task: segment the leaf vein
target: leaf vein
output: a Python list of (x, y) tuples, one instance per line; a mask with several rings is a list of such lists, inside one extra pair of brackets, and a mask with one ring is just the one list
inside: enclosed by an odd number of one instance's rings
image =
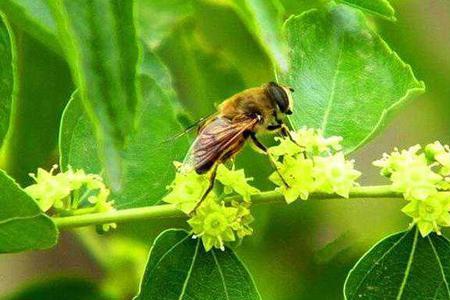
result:
[(182, 300), (185, 294), (188, 283), (189, 280), (191, 276), (192, 270), (194, 266), (198, 252), (199, 244), (200, 244), (200, 240), (197, 240), (196, 248), (193, 256), (192, 261), (184, 282), (183, 285), (180, 296), (179, 295), (179, 300)]
[(409, 232), (407, 231), (404, 235), (391, 246), (376, 262), (372, 264), (372, 266), (368, 272), (366, 272), (366, 273), (360, 282), (355, 290), (357, 292), (360, 288), (367, 278), (367, 277), (373, 270), (378, 264), (378, 263), (386, 257), (402, 240), (406, 237)]
[(442, 280), (441, 284), (444, 283), (446, 288), (447, 294), (449, 297), (450, 299), (450, 288), (445, 276), (445, 274), (442, 263), (434, 245), (430, 237), (431, 236), (428, 236), (428, 240), (430, 244), (437, 261), (439, 266), (443, 281)]
[(7, 224), (7, 223), (16, 221), (23, 220), (31, 219), (39, 217), (43, 214), (39, 213), (38, 214), (26, 216), (18, 216), (12, 217), (2, 220), (0, 220), (0, 225), (2, 225)]
[(401, 285), (396, 299), (399, 300), (400, 300), (404, 291), (405, 286), (409, 276), (411, 267), (413, 261), (415, 250), (417, 244), (418, 236), (418, 230), (416, 227), (416, 229), (413, 242), (412, 245), (410, 254), (406, 268), (404, 277)]
[(336, 68), (333, 77), (330, 94), (328, 101), (328, 104), (325, 111), (321, 126), (323, 133), (325, 133), (326, 128), (334, 100), (337, 81), (338, 76), (340, 72), (339, 71), (342, 59), (343, 47), (344, 49), (343, 43), (343, 39), (340, 47), (337, 59)]
[[(186, 240), (189, 236), (188, 234), (187, 236), (178, 242), (166, 251), (157, 262), (153, 268), (153, 270), (156, 270), (157, 268), (167, 255), (169, 254), (176, 248)], [(150, 279), (151, 276), (148, 276), (146, 281), (146, 285)]]
[(216, 265), (218, 269), (220, 276), (222, 280), (222, 283), (224, 290), (226, 298), (228, 300), (230, 299), (229, 296), (225, 280), (222, 270), (220, 266), (216, 257), (214, 249), (212, 249), (211, 252), (214, 259)]

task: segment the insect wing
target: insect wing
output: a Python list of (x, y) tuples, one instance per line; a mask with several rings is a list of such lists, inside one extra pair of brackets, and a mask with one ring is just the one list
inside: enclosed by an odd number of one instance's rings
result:
[(223, 117), (216, 117), (216, 118), (207, 123), (201, 130), (193, 143), (183, 164), (181, 171), (184, 172), (195, 170), (201, 173), (210, 169), (214, 163), (223, 157), (227, 152), (234, 152), (238, 151), (245, 140), (243, 133), (247, 130), (252, 129), (257, 122), (257, 120), (252, 118), (244, 117), (238, 120), (232, 121)]
[(202, 128), (208, 121), (214, 118), (217, 113), (216, 112), (204, 117), (203, 117), (192, 123), (186, 127), (185, 127), (183, 131), (179, 132), (174, 135), (169, 137), (162, 142), (161, 145), (164, 145), (172, 143), (181, 138), (185, 136), (194, 130)]

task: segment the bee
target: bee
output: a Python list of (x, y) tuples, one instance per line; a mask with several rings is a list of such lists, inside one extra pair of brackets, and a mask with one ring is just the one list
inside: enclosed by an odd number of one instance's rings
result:
[[(197, 174), (203, 174), (211, 172), (209, 185), (192, 212), (197, 209), (213, 188), (218, 166), (233, 158), (243, 147), (248, 140), (261, 152), (267, 155), (274, 168), (278, 172), (275, 164), (268, 153), (266, 146), (258, 140), (257, 134), (266, 132), (279, 133), (284, 136), (290, 136), (286, 126), (283, 121), (286, 115), (292, 114), (293, 104), (292, 93), (293, 89), (274, 82), (270, 82), (259, 87), (247, 89), (228, 98), (219, 105), (216, 113), (201, 121), (198, 129), (197, 136), (193, 143), (183, 164), (182, 170), (190, 170), (194, 169)], [(283, 182), (287, 185), (281, 175)]]

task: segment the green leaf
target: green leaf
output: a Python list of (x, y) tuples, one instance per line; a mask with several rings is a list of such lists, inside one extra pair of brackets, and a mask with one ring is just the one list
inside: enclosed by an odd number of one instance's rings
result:
[(140, 68), (140, 73), (145, 74), (151, 78), (157, 79), (157, 82), (159, 86), (169, 93), (173, 93), (173, 86), (172, 79), (170, 75), (170, 71), (165, 64), (161, 61), (161, 59), (157, 56), (148, 48), (144, 48), (143, 57)]
[(394, 8), (391, 5), (388, 0), (338, 0), (338, 1), (357, 8), (367, 12), (371, 14), (379, 16), (388, 19), (392, 21), (396, 21)]
[(56, 24), (46, 0), (2, 0), (0, 3), (0, 9), (5, 13), (12, 24), (24, 31), (53, 51), (59, 54), (63, 53), (62, 52), (60, 45), (57, 40), (57, 31)]
[[(187, 138), (181, 138), (171, 142), (167, 142), (168, 139), (181, 132), (182, 128), (177, 121), (174, 107), (176, 100), (165, 92), (146, 72), (146, 66), (151, 62), (144, 62), (140, 77), (142, 98), (137, 108), (136, 129), (129, 137), (126, 149), (122, 153), (123, 170), (121, 174), (122, 188), (113, 192), (112, 198), (117, 208), (126, 208), (155, 205), (166, 192), (166, 186), (173, 180), (175, 171), (171, 161), (176, 160), (182, 160), (189, 146)], [(79, 94), (75, 94), (64, 113), (60, 134), (61, 165), (65, 168), (68, 164), (75, 168), (83, 168), (90, 173), (101, 173), (101, 165), (96, 154), (97, 144), (93, 129), (80, 103)], [(149, 53), (143, 57), (150, 59), (151, 54)], [(152, 63), (157, 62), (153, 58)]]
[(14, 294), (6, 298), (5, 300), (27, 300), (31, 299), (36, 300), (55, 300), (59, 299), (72, 300), (103, 300), (108, 299), (101, 292), (99, 287), (91, 280), (79, 278), (71, 278), (59, 277), (33, 283), (23, 287), (22, 290), (18, 291)]
[(26, 250), (43, 249), (49, 248), (55, 245), (57, 240), (58, 234), (57, 228), (50, 218), (41, 212), (36, 202), (29, 196), (9, 177), (2, 171), (0, 173), (0, 253), (6, 253), (17, 252)]
[(171, 32), (174, 27), (188, 17), (193, 14), (192, 0), (136, 0), (140, 32), (140, 35), (146, 45), (153, 49), (159, 46), (162, 40), (164, 40)]
[(345, 283), (344, 292), (346, 299), (450, 299), (450, 241), (433, 233), (425, 238), (420, 237), (419, 231), (415, 228), (409, 231), (392, 235), (381, 241), (365, 254), (350, 272)]
[(271, 59), (274, 65), (283, 71), (287, 71), (287, 47), (283, 38), (281, 30), (284, 11), (282, 6), (278, 0), (232, 0), (231, 3), (233, 3), (238, 14), (246, 25), (250, 32), (254, 34)]
[[(196, 36), (200, 39), (197, 43), (203, 46), (215, 55), (224, 57), (224, 62), (239, 71), (247, 87), (257, 86), (274, 79), (273, 65), (265, 50), (261, 45), (260, 40), (248, 28), (230, 1), (196, 0), (194, 19), (195, 20)], [(225, 77), (222, 79), (224, 86), (232, 84), (232, 81)], [(217, 99), (218, 102), (224, 99)]]
[(242, 300), (261, 299), (251, 276), (246, 268), (230, 248), (225, 251), (212, 250), (205, 252), (199, 239), (195, 240), (184, 230), (169, 229), (162, 233), (154, 242), (141, 284), (140, 291), (134, 300), (161, 299), (191, 299)]
[(72, 95), (63, 113), (60, 129), (59, 138), (60, 165), (63, 170), (67, 170), (68, 165), (76, 168), (82, 168), (88, 173), (100, 174), (102, 170), (102, 167), (98, 157), (97, 143), (93, 127), (84, 110), (78, 91), (75, 91)]
[(37, 167), (44, 167), (49, 165), (56, 149), (58, 136), (58, 128), (62, 112), (70, 95), (73, 90), (73, 86), (68, 66), (62, 58), (36, 40), (20, 30), (16, 30), (16, 48), (17, 63), (15, 67), (15, 91), (13, 99), (10, 126), (2, 148), (1, 159), (2, 163), (1, 167), (21, 184), (26, 185), (31, 182), (29, 172), (35, 172)]
[(303, 126), (323, 129), (325, 135), (339, 135), (344, 137), (343, 146), (347, 152), (353, 151), (371, 139), (377, 131), (383, 128), (390, 114), (407, 102), (411, 95), (424, 92), (424, 84), (416, 80), (409, 65), (405, 64), (367, 24), (364, 15), (359, 11), (344, 5), (338, 5), (326, 10), (311, 10), (299, 16), (290, 18), (285, 25), (290, 51), (290, 71), (282, 75), (282, 82), (295, 88), (294, 97), (295, 101), (294, 114), (290, 119), (295, 130)]
[(8, 129), (13, 94), (14, 76), (14, 67), (16, 63), (16, 59), (14, 55), (14, 37), (5, 17), (0, 14), (0, 90), (0, 145), (1, 145)]
[(138, 48), (136, 40), (133, 16), (133, 1), (111, 0), (113, 1), (91, 0), (76, 1), (68, 0), (50, 0), (53, 13), (58, 25), (59, 35), (61, 44), (65, 46), (65, 51), (85, 109), (93, 122), (99, 144), (99, 154), (111, 188), (116, 191), (121, 187), (120, 176), (122, 171), (121, 160), (121, 153), (127, 141), (127, 136), (134, 128), (136, 106), (138, 102), (138, 96), (136, 86), (136, 68), (138, 61)]
[(199, 46), (199, 42), (195, 39), (194, 24), (191, 22), (185, 22), (173, 30), (172, 34), (165, 39), (157, 50), (159, 55), (171, 72), (174, 84), (179, 98), (187, 109), (192, 112), (197, 119), (209, 115), (215, 111), (215, 104), (242, 90), (245, 86), (241, 77), (236, 69), (228, 66), (227, 62), (224, 58), (212, 53), (207, 52)]

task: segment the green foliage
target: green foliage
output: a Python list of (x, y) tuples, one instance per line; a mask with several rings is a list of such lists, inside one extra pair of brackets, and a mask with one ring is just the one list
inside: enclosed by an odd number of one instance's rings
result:
[(295, 90), (294, 94), (295, 102), (294, 114), (290, 119), (293, 128), (298, 129), (305, 125), (311, 128), (321, 128), (324, 135), (341, 135), (344, 139), (343, 145), (347, 153), (353, 151), (370, 140), (384, 125), (389, 114), (405, 103), (412, 94), (423, 92), (425, 85), (415, 79), (410, 67), (404, 63), (368, 25), (364, 16), (360, 11), (339, 4), (326, 10), (312, 10), (289, 19), (285, 25), (290, 52), (290, 70), (283, 74), (281, 81), (292, 86)]
[(58, 232), (52, 220), (40, 211), (39, 207), (35, 201), (29, 196), (9, 177), (2, 171), (0, 173), (0, 191), (1, 195), (0, 200), (0, 253), (17, 252), (27, 250), (52, 248), (56, 243)]
[(174, 85), (177, 91), (178, 97), (187, 109), (198, 119), (209, 115), (215, 111), (215, 105), (224, 99), (241, 90), (245, 87), (242, 78), (235, 68), (231, 67), (216, 53), (210, 50), (200, 47), (199, 43), (196, 39), (193, 22), (187, 21), (175, 28), (171, 34), (165, 39), (157, 50), (158, 54), (171, 72)]
[(418, 230), (414, 229), (393, 235), (381, 241), (365, 254), (350, 272), (346, 281), (344, 292), (346, 299), (450, 299), (450, 288), (448, 283), (450, 279), (449, 261), (450, 257), (450, 243), (446, 238), (433, 234), (425, 238), (420, 238)]
[(71, 278), (60, 277), (34, 283), (28, 286), (23, 287), (23, 289), (11, 296), (6, 298), (5, 300), (27, 300), (31, 299), (36, 300), (54, 300), (58, 299), (73, 300), (90, 300), (94, 299), (99, 300), (104, 300), (108, 299), (101, 292), (98, 286), (93, 282), (89, 280), (80, 278)]
[(192, 0), (136, 0), (138, 18), (140, 26), (140, 36), (146, 45), (153, 49), (159, 46), (162, 41), (166, 39), (171, 32), (174, 26), (181, 22), (193, 14)]
[(138, 98), (136, 75), (138, 60), (138, 49), (134, 27), (133, 12), (133, 2), (116, 0), (112, 1), (77, 1), (56, 0), (50, 1), (53, 13), (58, 25), (59, 37), (64, 49), (86, 111), (93, 122), (99, 145), (99, 154), (112, 190), (117, 191), (122, 185), (121, 179), (122, 167), (120, 153), (128, 140), (128, 134), (132, 132), (134, 128), (135, 115)]
[(68, 67), (64, 60), (32, 37), (22, 31), (16, 30), (17, 40), (16, 50), (17, 62), (15, 66), (15, 91), (12, 105), (11, 120), (2, 150), (2, 167), (22, 185), (30, 183), (29, 172), (35, 171), (38, 167), (52, 165), (48, 163), (54, 153), (57, 142), (58, 130), (61, 114), (73, 89), (73, 85)]
[[(122, 186), (119, 191), (112, 191), (112, 197), (118, 209), (153, 205), (159, 202), (166, 191), (165, 187), (173, 177), (174, 171), (170, 167), (174, 158), (182, 159), (188, 147), (187, 141), (185, 137), (167, 143), (167, 139), (182, 131), (176, 119), (174, 105), (175, 99), (164, 91), (149, 74), (144, 73), (145, 69), (140, 74), (140, 81), (142, 100), (138, 105), (136, 119), (136, 128), (129, 137), (126, 150), (122, 152), (122, 160), (123, 168), (120, 179)], [(77, 92), (64, 113), (60, 136), (61, 164), (65, 168), (69, 165), (75, 168), (81, 168), (90, 173), (100, 174), (102, 169), (97, 156), (96, 141), (93, 129), (86, 115), (81, 107), (80, 100)], [(150, 58), (151, 54), (144, 56)]]
[(2, 144), (9, 125), (9, 120), (13, 95), (14, 71), (15, 59), (13, 49), (14, 45), (13, 35), (5, 18), (2, 14), (0, 17), (0, 57), (3, 57), (0, 61), (0, 82), (3, 82), (0, 86), (0, 145)]
[(0, 8), (8, 17), (13, 24), (40, 42), (53, 51), (59, 54), (63, 54), (61, 48), (57, 40), (57, 28), (56, 23), (53, 17), (47, 0), (2, 0), (0, 3)]
[[(390, 186), (358, 187), (356, 181), (360, 174), (344, 155), (362, 146), (384, 127), (392, 114), (414, 95), (423, 92), (424, 84), (416, 79), (412, 71), (382, 39), (364, 13), (395, 21), (395, 11), (387, 0), (338, 0), (334, 1), (318, 0), (134, 0), (1, 0), (2, 17), (0, 28), (0, 142), (5, 137), (1, 152), (0, 166), (23, 186), (29, 184), (27, 173), (41, 166), (33, 184), (22, 189), (1, 170), (0, 175), (0, 253), (49, 248), (55, 245), (58, 233), (56, 226), (97, 224), (157, 217), (179, 216), (192, 210), (209, 184), (208, 175), (177, 173), (168, 196), (166, 187), (174, 177), (172, 160), (182, 161), (188, 148), (188, 138), (170, 139), (182, 132), (181, 121), (211, 115), (219, 102), (247, 87), (278, 79), (294, 88), (295, 108), (290, 120), (294, 139), (279, 139), (277, 145), (268, 149), (278, 169), (269, 178), (261, 171), (270, 166), (265, 157), (241, 156), (236, 164), (252, 175), (264, 190), (272, 180), (276, 189), (263, 192), (251, 186), (243, 170), (219, 166), (215, 188), (187, 221), (192, 232), (170, 229), (156, 237), (136, 299), (261, 299), (249, 272), (226, 243), (240, 244), (242, 238), (252, 233), (250, 203), (315, 198), (348, 197), (389, 197), (406, 199), (409, 203), (402, 209), (418, 228), (386, 238), (366, 254), (349, 274), (345, 288), (345, 297), (353, 299), (395, 298), (399, 299), (422, 298), (449, 299), (449, 241), (433, 232), (450, 225), (450, 148), (437, 142), (424, 148), (420, 154), (414, 149), (385, 156), (377, 164), (392, 182)], [(136, 290), (144, 249), (140, 243), (126, 239), (109, 240), (108, 246), (95, 248), (89, 241), (83, 241), (104, 273), (100, 285), (67, 278), (52, 280), (29, 287), (11, 299), (107, 299), (98, 289), (115, 298), (125, 298)], [(304, 275), (316, 261), (293, 265), (291, 256), (310, 254), (309, 250), (333, 238), (340, 230), (333, 228), (304, 245), (306, 249), (289, 256), (290, 246), (284, 239), (284, 228), (269, 231), (285, 244), (267, 242), (273, 255)], [(61, 173), (53, 174), (44, 170), (57, 161), (56, 148), (58, 125)], [(264, 220), (257, 219), (258, 231), (264, 232)], [(310, 278), (306, 276), (298, 284), (308, 286)], [(62, 111), (71, 93), (71, 98), (61, 118)], [(155, 206), (162, 200), (172, 204)], [(42, 210), (55, 217), (54, 223)], [(310, 232), (317, 232), (312, 223)], [(305, 8), (315, 8), (301, 14)]]
[(396, 20), (395, 15), (395, 11), (391, 5), (387, 0), (338, 0), (338, 1), (346, 4), (360, 9), (369, 13), (394, 21)]
[(181, 230), (166, 230), (154, 242), (142, 281), (139, 293), (135, 300), (154, 299), (164, 300), (189, 298), (198, 299), (217, 299), (244, 300), (261, 299), (252, 279), (248, 272), (231, 249), (222, 252), (213, 249), (209, 252), (205, 252), (200, 245), (200, 241), (192, 239), (189, 234)]
[[(195, 3), (195, 11), (194, 18), (196, 22), (197, 32), (200, 40), (200, 44), (218, 53), (225, 59), (221, 60), (227, 65), (231, 65), (238, 70), (244, 80), (245, 86), (257, 86), (264, 82), (273, 81), (273, 66), (265, 51), (261, 46), (259, 37), (254, 36), (254, 32), (250, 31), (233, 5), (228, 1), (197, 0)], [(226, 81), (224, 85), (230, 85)], [(231, 90), (230, 95), (235, 92)], [(225, 76), (223, 80), (228, 80)]]
[(287, 62), (287, 48), (281, 33), (282, 16), (284, 12), (284, 9), (278, 0), (229, 0), (235, 7), (237, 13), (249, 30), (259, 41), (261, 45), (266, 51), (269, 57), (271, 58), (273, 65), (284, 71), (286, 71), (288, 67)]

